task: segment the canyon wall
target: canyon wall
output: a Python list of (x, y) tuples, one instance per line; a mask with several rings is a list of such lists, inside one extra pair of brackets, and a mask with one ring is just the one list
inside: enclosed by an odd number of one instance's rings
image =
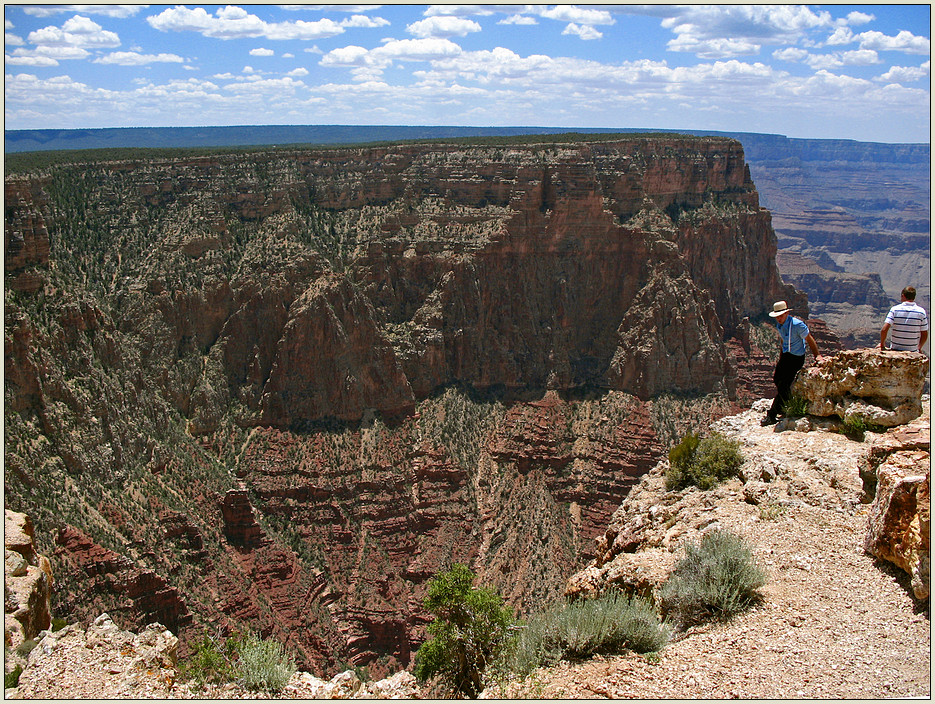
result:
[(5, 470), (8, 503), (59, 539), (49, 550), (62, 563), (58, 605), (73, 618), (92, 618), (104, 608), (126, 628), (154, 614), (186, 639), (203, 627), (254, 628), (283, 640), (316, 672), (354, 663), (385, 671), (410, 662), (428, 621), (420, 602), (428, 578), (455, 561), (468, 564), (522, 613), (557, 596), (629, 489), (679, 433), (751, 400), (768, 384), (770, 346), (751, 331), (774, 300), (784, 298), (805, 315), (808, 300), (779, 277), (770, 213), (761, 207), (740, 144), (727, 138), (635, 137), (610, 141), (398, 145), (367, 148), (253, 152), (202, 157), (66, 164), (6, 179)]

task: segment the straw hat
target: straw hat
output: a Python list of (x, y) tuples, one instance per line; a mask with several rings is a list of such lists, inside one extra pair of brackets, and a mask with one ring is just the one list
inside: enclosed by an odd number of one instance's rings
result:
[(774, 302), (773, 309), (768, 315), (775, 318), (791, 310), (787, 305), (785, 300), (781, 301)]

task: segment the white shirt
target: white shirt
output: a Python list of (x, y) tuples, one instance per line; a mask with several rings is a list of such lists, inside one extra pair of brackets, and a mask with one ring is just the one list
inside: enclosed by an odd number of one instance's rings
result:
[(924, 310), (913, 301), (905, 301), (892, 307), (886, 317), (885, 323), (890, 325), (889, 335), (892, 349), (906, 351), (918, 351), (921, 332), (928, 331), (927, 315)]

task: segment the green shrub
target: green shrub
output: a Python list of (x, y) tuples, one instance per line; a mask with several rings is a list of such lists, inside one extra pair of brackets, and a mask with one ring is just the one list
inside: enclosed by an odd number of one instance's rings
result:
[(18, 686), (19, 679), (22, 673), (23, 669), (22, 665), (16, 665), (11, 671), (5, 674), (5, 689), (14, 688)]
[(761, 597), (758, 591), (766, 582), (765, 572), (757, 565), (751, 550), (740, 537), (726, 530), (716, 530), (703, 535), (700, 545), (690, 544), (686, 546), (686, 553), (660, 591), (660, 602), (663, 615), (684, 626), (690, 626), (712, 618), (728, 619), (757, 603)]
[(234, 676), (234, 668), (233, 663), (236, 657), (239, 641), (235, 638), (229, 638), (223, 641), (205, 635), (202, 640), (194, 644), (194, 653), (183, 662), (179, 663), (179, 675), (182, 680), (194, 681), (201, 685), (208, 683), (222, 683), (231, 681)]
[(251, 633), (243, 643), (240, 649), (237, 668), (244, 686), (253, 691), (278, 692), (283, 689), (297, 668), (294, 661), (288, 657), (282, 645), (274, 640), (264, 640)]
[(862, 442), (866, 432), (873, 432), (877, 433), (884, 432), (887, 428), (871, 423), (861, 416), (855, 415), (851, 415), (844, 418), (838, 432), (854, 440)]
[(808, 414), (809, 403), (807, 399), (792, 395), (783, 405), (782, 411), (785, 416), (792, 417), (800, 417)]
[(640, 653), (659, 651), (668, 641), (668, 629), (662, 623), (649, 601), (641, 597), (629, 598), (623, 594), (615, 592), (600, 597), (554, 607), (534, 616), (504, 650), (503, 655), (494, 670), (500, 675), (514, 673), (524, 677), (540, 666), (553, 665), (563, 658), (586, 658), (599, 653), (616, 653), (627, 649)]
[(726, 479), (737, 475), (743, 460), (738, 441), (729, 440), (719, 433), (715, 432), (703, 439), (692, 433), (687, 434), (682, 441), (669, 450), (669, 466), (665, 472), (666, 489), (670, 491), (678, 490), (690, 485), (697, 486), (702, 489), (709, 489)]
[(26, 658), (32, 650), (36, 647), (37, 641), (33, 639), (28, 639), (20, 643), (16, 648), (16, 652), (20, 657)]
[(482, 688), (482, 677), (487, 665), (494, 660), (503, 646), (514, 623), (513, 617), (503, 604), (502, 598), (489, 588), (472, 588), (474, 574), (463, 565), (455, 564), (449, 571), (437, 575), (430, 582), (424, 605), (436, 618), (428, 627), (429, 640), (422, 644), (416, 654), (414, 673), (419, 680), (424, 682), (438, 675), (455, 691), (475, 698)]
[(68, 625), (66, 619), (55, 617), (51, 617), (51, 631), (56, 632), (63, 629)]

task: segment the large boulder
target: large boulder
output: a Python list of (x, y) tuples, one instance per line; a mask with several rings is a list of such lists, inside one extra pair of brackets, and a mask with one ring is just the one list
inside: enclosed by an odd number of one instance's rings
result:
[(5, 626), (4, 630), (5, 646), (13, 651), (26, 640), (34, 639), (40, 632), (49, 628), (51, 623), (50, 602), (52, 583), (52, 572), (49, 560), (36, 552), (33, 540), (33, 524), (26, 514), (5, 510), (4, 536), (5, 558), (4, 584), (5, 608)]
[(860, 465), (860, 472), (864, 482), (865, 500), (872, 498), (864, 547), (867, 553), (898, 566), (910, 575), (913, 594), (920, 600), (928, 598), (930, 591), (930, 468), (929, 433), (927, 424), (889, 432), (883, 443), (876, 447)]
[(858, 420), (884, 427), (903, 425), (922, 414), (921, 398), (929, 368), (929, 359), (921, 353), (868, 349), (842, 351), (826, 358), (799, 374), (792, 388), (792, 394), (808, 401), (808, 414), (815, 416), (838, 416), (846, 421)]

